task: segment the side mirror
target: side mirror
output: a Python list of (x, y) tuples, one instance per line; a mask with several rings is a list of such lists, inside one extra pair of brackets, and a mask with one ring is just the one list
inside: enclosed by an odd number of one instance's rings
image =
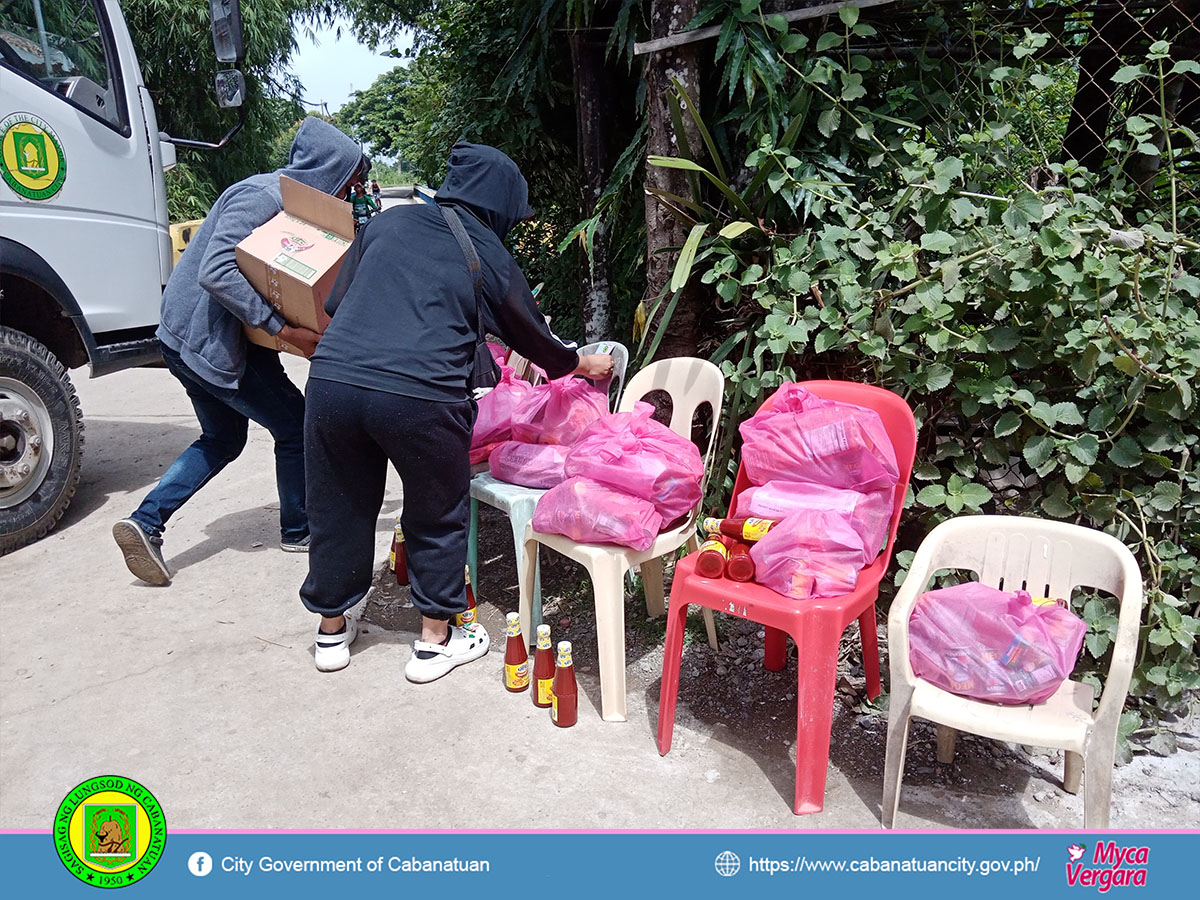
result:
[(214, 83), (218, 103), (221, 108), (228, 108), (239, 107), (243, 104), (246, 94), (246, 89), (244, 77), (241, 71), (236, 69), (228, 69), (217, 72)]
[(213, 45), (219, 62), (229, 64), (239, 64), (244, 57), (243, 31), (239, 0), (209, 0)]
[(163, 171), (167, 171), (177, 165), (177, 152), (174, 144), (170, 142), (170, 137), (166, 132), (159, 131), (160, 145), (160, 149)]

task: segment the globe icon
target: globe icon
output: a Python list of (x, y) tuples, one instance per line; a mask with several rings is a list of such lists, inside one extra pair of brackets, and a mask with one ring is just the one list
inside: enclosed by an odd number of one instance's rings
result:
[(725, 850), (718, 854), (715, 859), (715, 868), (718, 874), (724, 877), (730, 877), (736, 874), (740, 869), (740, 859), (736, 854), (729, 850)]

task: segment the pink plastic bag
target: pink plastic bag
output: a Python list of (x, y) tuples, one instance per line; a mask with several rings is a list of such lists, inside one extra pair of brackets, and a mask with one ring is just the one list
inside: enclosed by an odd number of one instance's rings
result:
[(863, 539), (844, 514), (827, 510), (805, 509), (793, 513), (784, 519), (751, 547), (750, 554), (755, 564), (757, 582), (781, 594), (797, 599), (838, 596), (853, 590), (860, 570), (878, 556), (880, 544), (873, 542), (870, 550), (864, 544)]
[(1039, 598), (1035, 604), (1027, 591), (1004, 592), (975, 581), (925, 593), (916, 602), (909, 623), (910, 661), (915, 674), (940, 688), (959, 695), (1002, 704), (1017, 705), (1041, 703), (1054, 694), (1076, 665), (1087, 627), (1084, 621), (1054, 601)]
[(513, 412), (512, 425), (512, 439), (525, 442), (570, 445), (597, 419), (608, 412), (608, 398), (584, 379), (568, 376), (532, 388)]
[(489, 352), (499, 367), (503, 370), (507, 358), (508, 352), (506, 348), (500, 344), (492, 342), (487, 342), (487, 347)]
[(502, 440), (497, 442), (491, 442), (477, 446), (471, 446), (469, 454), (469, 461), (472, 466), (488, 461), (491, 453), (503, 443)]
[(893, 491), (885, 489), (864, 493), (804, 482), (771, 481), (764, 485), (746, 488), (738, 497), (734, 515), (738, 517), (750, 516), (778, 520), (805, 510), (820, 510), (842, 517), (860, 537), (864, 548), (882, 549), (893, 508)]
[(780, 388), (775, 408), (760, 411), (739, 427), (743, 438), (742, 461), (752, 483), (761, 485), (773, 480), (811, 482), (835, 488), (851, 489), (864, 492), (894, 487), (900, 478), (894, 450), (877, 412), (853, 405), (819, 398), (798, 385), (787, 383)]
[(486, 453), (476, 460), (477, 452), (490, 445), (506, 441), (511, 437), (512, 419), (514, 411), (523, 397), (533, 390), (533, 386), (517, 378), (513, 369), (502, 365), (500, 382), (493, 389), (479, 399), (477, 403), (477, 413), (472, 436), (472, 464), (487, 459)]
[(701, 482), (704, 472), (703, 461), (699, 451), (691, 441), (651, 418), (654, 408), (649, 404), (639, 404), (635, 411), (604, 416), (592, 424), (572, 446), (567, 456), (565, 471), (567, 476), (582, 476), (653, 503), (664, 522), (671, 522), (691, 512), (702, 499)]
[(531, 444), (508, 440), (496, 447), (492, 452), (488, 460), (491, 474), (496, 478), (507, 483), (534, 488), (550, 488), (564, 481), (564, 465), (568, 450), (566, 446), (549, 444)]
[(573, 477), (552, 488), (539, 499), (532, 522), (533, 528), (539, 532), (564, 535), (578, 542), (619, 544), (637, 550), (646, 550), (652, 545), (662, 527), (662, 519), (651, 503), (586, 479)]

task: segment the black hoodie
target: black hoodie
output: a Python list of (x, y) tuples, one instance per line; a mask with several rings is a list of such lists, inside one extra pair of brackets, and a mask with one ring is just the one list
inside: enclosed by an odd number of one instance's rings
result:
[[(375, 217), (360, 231), (346, 257), (324, 308), (333, 318), (313, 355), (310, 376), (435, 401), (459, 401), (468, 397), (468, 380), (478, 339), (473, 283), (464, 254), (436, 205), (396, 206)], [(516, 164), (501, 152), (488, 146), (460, 143), (453, 148), (446, 179), (436, 196), (437, 203), (455, 207), (480, 257), (483, 272), (484, 330), (496, 333), (514, 349), (544, 369), (552, 379), (569, 373), (578, 365), (578, 356), (552, 335), (531, 294), (528, 283), (502, 242), (514, 225), (530, 215), (527, 185)]]

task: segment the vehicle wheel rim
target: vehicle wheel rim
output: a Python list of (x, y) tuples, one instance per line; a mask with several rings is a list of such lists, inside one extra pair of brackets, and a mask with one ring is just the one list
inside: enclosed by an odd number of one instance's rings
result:
[(46, 406), (36, 392), (24, 383), (8, 378), (0, 377), (0, 509), (12, 508), (28, 499), (42, 484), (50, 467), (54, 451), (54, 437), (53, 422)]

